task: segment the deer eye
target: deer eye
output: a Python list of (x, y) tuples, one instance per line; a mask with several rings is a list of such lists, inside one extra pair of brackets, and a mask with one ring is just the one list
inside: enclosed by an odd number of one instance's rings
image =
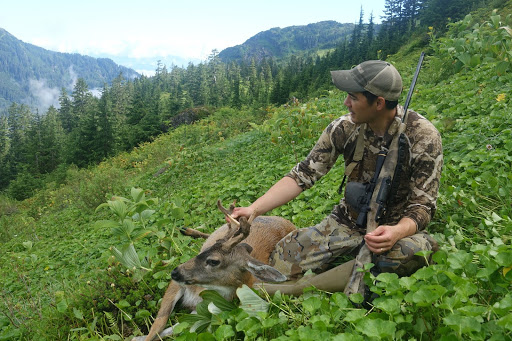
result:
[(221, 262), (220, 260), (216, 259), (207, 259), (206, 262), (206, 264), (213, 267), (218, 266)]

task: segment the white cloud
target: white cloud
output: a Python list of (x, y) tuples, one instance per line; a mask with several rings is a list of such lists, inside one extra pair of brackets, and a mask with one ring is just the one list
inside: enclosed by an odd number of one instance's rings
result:
[(102, 34), (96, 33), (90, 31), (86, 34), (81, 33), (73, 40), (53, 36), (53, 40), (38, 37), (32, 41), (33, 45), (41, 46), (47, 49), (65, 53), (76, 53), (93, 56), (103, 55), (120, 56), (134, 59), (166, 57), (173, 56), (178, 56), (182, 59), (195, 60), (205, 60), (213, 49), (221, 50), (230, 46), (242, 43), (243, 41), (227, 38), (227, 35), (219, 35), (213, 38), (204, 37), (201, 32), (187, 32), (187, 35), (176, 32), (153, 34), (141, 33), (116, 35), (115, 31)]
[(29, 88), (30, 92), (35, 99), (36, 97), (37, 103), (36, 105), (41, 114), (44, 112), (52, 105), (58, 107), (59, 101), (60, 92), (58, 88), (51, 88), (46, 85), (46, 80), (42, 79), (42, 80), (31, 79), (29, 82)]
[[(60, 104), (59, 99), (61, 91), (59, 87), (48, 87), (46, 79), (29, 79), (29, 89), (30, 93), (36, 102), (34, 105), (38, 109), (40, 113), (45, 113), (52, 104), (56, 108), (60, 108)], [(66, 88), (69, 89), (73, 89), (76, 84), (78, 79), (78, 75), (74, 71), (73, 66), (69, 66), (68, 70), (70, 78), (70, 82)], [(96, 97), (101, 97), (101, 89), (91, 89), (91, 94)]]
[(75, 86), (78, 80), (78, 75), (74, 72), (73, 65), (71, 65), (68, 69), (69, 75), (70, 73), (71, 82), (68, 88), (73, 89)]
[(92, 96), (97, 98), (101, 98), (102, 93), (103, 89), (101, 88), (94, 88), (89, 91), (92, 95)]
[(139, 69), (141, 70), (137, 70), (135, 71), (141, 75), (144, 75), (148, 77), (154, 76), (156, 71), (154, 70), (145, 70)]

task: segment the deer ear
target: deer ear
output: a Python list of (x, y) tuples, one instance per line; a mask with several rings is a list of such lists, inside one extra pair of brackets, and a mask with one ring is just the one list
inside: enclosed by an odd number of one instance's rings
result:
[(254, 275), (258, 279), (265, 282), (282, 282), (287, 280), (287, 277), (274, 268), (255, 259), (248, 259), (246, 265), (246, 269)]
[(253, 251), (253, 247), (246, 243), (240, 243), (239, 246), (241, 246), (245, 248), (248, 254), (249, 254)]

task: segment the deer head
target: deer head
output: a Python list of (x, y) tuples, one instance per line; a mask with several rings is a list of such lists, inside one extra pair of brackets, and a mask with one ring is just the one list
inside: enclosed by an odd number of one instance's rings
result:
[(267, 282), (274, 282), (285, 281), (286, 277), (272, 267), (257, 260), (250, 255), (253, 249), (250, 245), (242, 242), (250, 233), (251, 223), (245, 217), (241, 217), (239, 222), (230, 216), (234, 205), (228, 210), (223, 207), (218, 200), (218, 207), (223, 212), (230, 222), (229, 227), (224, 237), (219, 239), (211, 246), (192, 259), (180, 265), (172, 271), (172, 279), (182, 284), (189, 285), (199, 285), (208, 288), (208, 287), (217, 288), (221, 287), (232, 292), (243, 284), (251, 285), (254, 278)]

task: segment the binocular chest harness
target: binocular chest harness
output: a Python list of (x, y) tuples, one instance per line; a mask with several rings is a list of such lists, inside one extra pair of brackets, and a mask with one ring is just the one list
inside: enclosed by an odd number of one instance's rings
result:
[[(408, 140), (404, 132), (406, 125), (405, 120), (408, 113), (404, 112), (402, 122), (404, 123), (399, 123), (399, 128), (389, 143), (381, 149), (377, 155), (375, 172), (370, 182), (362, 183), (354, 181), (350, 181), (346, 184), (345, 199), (349, 206), (359, 213), (356, 222), (356, 226), (360, 228), (366, 227), (370, 201), (371, 201), (372, 195), (379, 180), (379, 175), (382, 169), (385, 160), (392, 145), (397, 148), (396, 153), (397, 154), (395, 168), (392, 175), (388, 175), (382, 178), (382, 182), (375, 200), (378, 204), (375, 220), (379, 221), (384, 217), (388, 203), (395, 195), (399, 186), (404, 162), (409, 146)], [(338, 191), (341, 194), (345, 182), (362, 159), (364, 151), (364, 137), (368, 128), (368, 124), (363, 124), (354, 132), (358, 135), (352, 159), (349, 165), (347, 165), (343, 179)]]

